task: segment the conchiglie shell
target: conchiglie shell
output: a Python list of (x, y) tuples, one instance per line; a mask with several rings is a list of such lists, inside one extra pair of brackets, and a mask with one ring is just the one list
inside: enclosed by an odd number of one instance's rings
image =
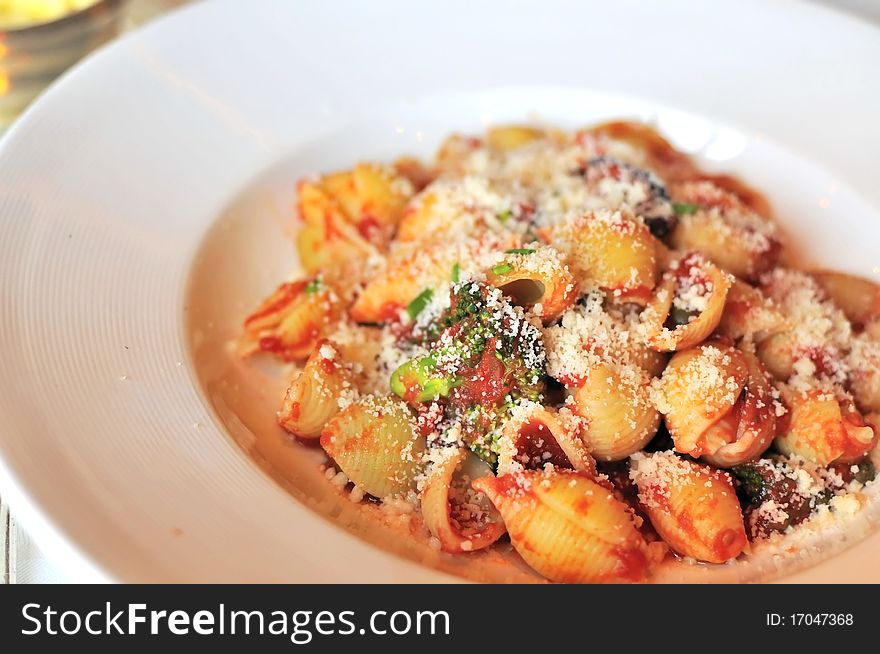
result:
[(793, 335), (788, 331), (773, 334), (760, 342), (757, 347), (756, 353), (768, 372), (776, 379), (782, 381), (789, 379), (794, 374), (794, 365), (797, 358), (795, 354), (795, 341)]
[(843, 311), (849, 321), (858, 326), (863, 325), (873, 320), (880, 318), (880, 285), (867, 279), (839, 272), (822, 271), (813, 273), (813, 276), (837, 307)]
[(709, 181), (716, 187), (733, 195), (740, 202), (760, 216), (768, 220), (773, 219), (773, 211), (769, 202), (762, 193), (756, 190), (736, 177), (723, 174), (709, 174), (697, 171), (691, 181)]
[(659, 452), (635, 459), (631, 464), (631, 474), (639, 489), (639, 500), (655, 530), (670, 547), (680, 554), (710, 563), (722, 563), (738, 556), (748, 545), (741, 509), (728, 474), (687, 461), (667, 452)]
[(347, 338), (342, 338), (336, 346), (340, 354), (341, 360), (347, 363), (356, 371), (355, 380), (359, 384), (375, 370), (377, 361), (383, 348), (382, 341), (382, 329), (374, 327), (355, 325), (346, 325)]
[(663, 411), (666, 423), (678, 451), (697, 457), (718, 450), (729, 441), (711, 430), (721, 419), (729, 414), (740, 400), (749, 377), (749, 371), (745, 358), (734, 348), (717, 343), (709, 343), (701, 346), (678, 352), (671, 359), (661, 378), (661, 390), (664, 401)]
[(507, 126), (499, 126), (489, 129), (487, 133), (486, 140), (488, 146), (493, 149), (504, 151), (512, 151), (526, 144), (544, 137), (544, 131), (530, 126), (512, 125)]
[(322, 341), (317, 344), (315, 350), (309, 358), (300, 374), (295, 378), (286, 392), (278, 418), (279, 425), (299, 438), (312, 439), (320, 437), (322, 429), (339, 411), (338, 401), (343, 392), (353, 389), (351, 373), (339, 359), (336, 346), (328, 341)]
[(321, 186), (319, 182), (311, 181), (303, 181), (297, 185), (297, 208), (300, 219), (307, 225), (324, 230), (329, 220), (332, 224), (347, 222), (346, 217), (341, 207)]
[(561, 261), (551, 261), (545, 266), (534, 265), (530, 259), (538, 254), (509, 257), (513, 269), (507, 272), (497, 273), (493, 271), (499, 267), (495, 265), (486, 272), (487, 283), (498, 288), (517, 305), (530, 309), (536, 305), (541, 305), (541, 317), (545, 324), (552, 322), (560, 316), (576, 302), (578, 294), (577, 287), (573, 276)]
[(645, 344), (638, 342), (634, 342), (630, 344), (629, 357), (629, 361), (634, 364), (645, 370), (650, 377), (658, 377), (665, 368), (669, 360), (669, 354), (651, 349)]
[(644, 447), (656, 434), (660, 421), (660, 414), (650, 400), (648, 380), (642, 371), (631, 368), (600, 365), (590, 370), (583, 383), (574, 394), (572, 409), (586, 420), (588, 426), (582, 431), (581, 436), (592, 455), (598, 460), (611, 461), (621, 460)]
[(720, 342), (710, 343), (674, 354), (663, 374), (660, 387), (666, 424), (679, 452), (702, 458), (718, 467), (728, 467), (754, 459), (768, 448), (776, 433), (776, 417), (770, 385), (758, 360), (752, 355)]
[(786, 455), (797, 455), (824, 467), (834, 462), (848, 462), (860, 459), (872, 448), (876, 440), (873, 429), (865, 424), (863, 419), (849, 402), (840, 400), (832, 393), (820, 390), (797, 392), (783, 387), (783, 397), (789, 412), (779, 420), (779, 432), (775, 441), (776, 448)]
[(622, 210), (616, 222), (598, 217), (599, 214), (590, 214), (570, 224), (563, 224), (550, 231), (551, 242), (567, 254), (569, 263), (578, 283), (583, 287), (595, 284), (619, 299), (641, 304), (647, 303), (656, 282), (657, 273), (655, 240), (647, 227), (626, 210)]
[[(326, 245), (323, 227), (305, 224), (296, 232), (295, 243), (300, 263), (304, 271), (310, 274), (331, 268), (335, 263), (334, 254)], [(360, 251), (354, 249), (344, 260), (360, 256)]]
[(509, 232), (501, 235), (489, 235), (461, 244), (445, 242), (441, 239), (431, 244), (408, 243), (399, 248), (388, 259), (385, 267), (370, 280), (355, 300), (349, 314), (354, 321), (367, 323), (397, 321), (400, 310), (406, 308), (408, 304), (427, 288), (435, 289), (450, 282), (454, 265), (459, 264), (463, 267), (477, 257), (487, 253), (521, 247), (521, 236)]
[(775, 406), (771, 393), (771, 387), (766, 377), (766, 373), (755, 356), (748, 353), (742, 353), (749, 369), (749, 375), (743, 395), (730, 413), (710, 428), (706, 442), (717, 441), (724, 442), (717, 449), (709, 448), (702, 454), (702, 459), (718, 467), (727, 468), (756, 459), (771, 445), (776, 434), (776, 421)]
[(837, 459), (836, 463), (854, 463), (859, 461), (867, 454), (873, 450), (877, 444), (880, 434), (872, 424), (868, 422), (850, 401), (846, 400), (840, 403), (844, 431), (846, 436), (846, 448), (842, 456)]
[(362, 260), (371, 255), (377, 253), (377, 249), (358, 229), (357, 225), (343, 210), (335, 199), (316, 183), (304, 182), (298, 186), (299, 199), (298, 204), (300, 217), (305, 223), (297, 235), (297, 248), (301, 263), (309, 273), (354, 260)]
[(430, 238), (442, 230), (444, 218), (449, 218), (437, 209), (437, 195), (428, 190), (416, 198), (413, 202), (404, 212), (397, 233), (397, 239), (401, 241), (418, 241)]
[(358, 163), (352, 171), (329, 175), (323, 179), (323, 185), (338, 202), (348, 217), (358, 228), (361, 233), (368, 234), (373, 226), (383, 232), (382, 237), (390, 235), (389, 229), (396, 226), (413, 191), (410, 183), (403, 177), (394, 174), (393, 170), (384, 166), (366, 163)]
[(707, 280), (712, 283), (712, 290), (708, 293), (706, 308), (687, 324), (681, 324), (670, 330), (665, 325), (671, 311), (678, 283), (675, 272), (666, 273), (653, 299), (646, 308), (643, 314), (643, 319), (648, 331), (647, 342), (654, 349), (661, 351), (674, 351), (688, 348), (698, 344), (708, 338), (720, 323), (728, 292), (733, 280), (728, 275), (712, 264), (705, 262), (700, 266)]
[(483, 493), (473, 490), (464, 498), (467, 503), (477, 506), (481, 517), (480, 524), (470, 528), (457, 522), (452, 515), (455, 511), (454, 503), (462, 501), (460, 494), (453, 492), (453, 486), (457, 483), (470, 487), (470, 482), (486, 476), (493, 476), (490, 467), (467, 450), (460, 449), (434, 466), (426, 481), (421, 494), (421, 506), (423, 520), (430, 533), (440, 541), (442, 550), (449, 552), (475, 551), (486, 548), (498, 540), (506, 531), (503, 521), (499, 513)]
[(421, 467), (421, 458), (426, 446), (425, 438), (419, 435), (414, 428), (407, 408), (402, 402), (389, 398), (370, 398), (350, 405), (334, 417), (323, 429), (320, 440), (321, 445), (351, 481), (371, 495), (380, 498), (403, 495), (416, 489), (416, 477)]
[(632, 523), (626, 506), (614, 498), (610, 492), (581, 473), (557, 473), (547, 476), (539, 472), (523, 472), (504, 475), (497, 478), (485, 477), (474, 482), (474, 487), (486, 494), (501, 513), (515, 549), (532, 568), (552, 581), (570, 583), (640, 582), (645, 579), (649, 564), (644, 540)]
[(578, 435), (562, 422), (556, 413), (538, 404), (526, 415), (508, 419), (503, 426), (500, 439), (498, 468), (499, 472), (511, 472), (524, 469), (541, 469), (547, 462), (559, 468), (569, 468), (596, 476), (595, 462)]
[(315, 292), (308, 292), (307, 287), (315, 280), (301, 280), (297, 282), (283, 284), (274, 292), (245, 320), (243, 333), (238, 342), (237, 349), (238, 356), (246, 356), (259, 352), (269, 352), (287, 361), (306, 359), (313, 350), (319, 338), (335, 323), (341, 312), (338, 300), (333, 291), (323, 284)]
[(418, 249), (402, 257), (390, 260), (385, 270), (379, 273), (369, 281), (350, 309), (350, 317), (357, 322), (376, 323), (387, 322), (396, 320), (400, 311), (427, 288), (433, 288), (450, 279), (452, 267), (457, 260), (456, 253), (452, 251), (447, 252), (438, 248), (431, 252)]
[(592, 135), (601, 136), (618, 141), (623, 141), (639, 151), (645, 159), (643, 165), (659, 174), (661, 178), (668, 182), (690, 178), (697, 174), (697, 169), (687, 155), (678, 151), (653, 128), (643, 123), (626, 121), (610, 121), (590, 128), (584, 132)]
[(671, 242), (674, 247), (686, 250), (697, 250), (723, 269), (739, 277), (753, 280), (772, 266), (774, 261), (772, 241), (768, 241), (767, 248), (761, 250), (749, 245), (749, 239), (737, 229), (724, 223), (723, 219), (703, 211), (680, 217), (679, 223), (671, 237)]
[(376, 253), (386, 245), (401, 217), (413, 190), (409, 181), (383, 166), (371, 164), (358, 164), (353, 170), (329, 174), (320, 179), (301, 182), (298, 186), (298, 212), (304, 226), (297, 236), (297, 247), (302, 264), (308, 272), (361, 260)]
[(735, 280), (728, 293), (722, 317), (717, 329), (718, 333), (734, 340), (738, 340), (746, 336), (752, 336), (757, 340), (762, 340), (766, 337), (782, 331), (787, 327), (784, 316), (761, 291), (740, 280)]

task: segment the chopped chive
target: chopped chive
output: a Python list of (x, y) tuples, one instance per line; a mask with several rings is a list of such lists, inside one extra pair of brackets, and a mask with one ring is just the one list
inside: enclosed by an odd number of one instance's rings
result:
[(514, 270), (514, 266), (509, 263), (505, 263), (499, 264), (495, 266), (491, 269), (492, 273), (496, 275), (501, 275), (506, 274)]
[(517, 248), (513, 249), (505, 250), (505, 253), (513, 254), (526, 255), (532, 254), (536, 252), (536, 249), (524, 248)]
[(701, 209), (700, 205), (692, 203), (685, 203), (673, 202), (672, 204), (674, 212), (678, 215), (683, 215), (692, 214)]
[(320, 278), (315, 278), (306, 285), (305, 289), (305, 293), (311, 295), (317, 293), (320, 289), (322, 284)]
[(457, 261), (452, 267), (451, 278), (452, 283), (458, 283), (460, 279), (460, 266)]
[(425, 308), (429, 304), (433, 297), (433, 293), (432, 289), (425, 289), (413, 300), (409, 304), (407, 307), (407, 312), (411, 319), (415, 319)]
[(498, 220), (503, 224), (510, 218), (512, 214), (512, 210), (508, 208), (501, 212), (498, 216)]

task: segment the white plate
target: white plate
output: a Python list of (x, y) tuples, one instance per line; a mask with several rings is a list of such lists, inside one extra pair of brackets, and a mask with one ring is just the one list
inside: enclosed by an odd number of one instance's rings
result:
[[(880, 58), (880, 31), (834, 12), (797, 2), (755, 0), (701, 4), (677, 0), (658, 2), (537, 3), (222, 1), (193, 6), (115, 43), (71, 72), (30, 109), (2, 141), (0, 164), (0, 483), (27, 529), (80, 577), (135, 581), (452, 581), (448, 575), (374, 547), (335, 524), (349, 515), (341, 503), (316, 489), (315, 511), (294, 499), (235, 444), (259, 427), (223, 408), (249, 397), (252, 410), (273, 404), (271, 384), (237, 391), (214, 384), (224, 363), (195, 364), (239, 322), (247, 308), (295, 266), (292, 251), (280, 237), (289, 216), (294, 177), (359, 159), (429, 152), (447, 131), (480, 129), (484, 123), (534, 118), (570, 127), (614, 115), (654, 120), (679, 146), (696, 153), (710, 166), (739, 174), (766, 192), (807, 257), (861, 274), (880, 276), (880, 188), (876, 184), (880, 102), (875, 67)], [(880, 581), (880, 569), (864, 563), (880, 554), (879, 533), (790, 580)], [(294, 491), (306, 496), (319, 486), (307, 451), (290, 455)]]

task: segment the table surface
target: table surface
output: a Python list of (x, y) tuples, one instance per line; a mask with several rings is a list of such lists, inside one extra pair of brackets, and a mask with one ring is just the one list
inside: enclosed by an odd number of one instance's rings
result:
[[(70, 581), (85, 581), (81, 579), (73, 579), (41, 552), (39, 546), (16, 524), (12, 513), (0, 495), (0, 583), (60, 583)], [(163, 12), (186, 3), (191, 0), (131, 0), (128, 16), (129, 29), (148, 21)], [(880, 0), (803, 0), (817, 2), (849, 11), (880, 25)]]

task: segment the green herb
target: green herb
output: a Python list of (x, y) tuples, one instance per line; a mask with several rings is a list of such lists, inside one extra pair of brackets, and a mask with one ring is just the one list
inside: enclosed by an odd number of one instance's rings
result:
[(672, 205), (673, 209), (677, 215), (683, 215), (692, 214), (701, 209), (700, 205), (692, 203), (685, 203), (673, 202)]
[(498, 219), (503, 225), (512, 215), (512, 210), (508, 208), (504, 210), (501, 214), (498, 215)]
[(458, 262), (457, 262), (452, 266), (451, 281), (454, 283), (458, 283), (460, 280), (460, 266)]
[(305, 293), (311, 295), (317, 293), (320, 289), (322, 285), (320, 278), (315, 278), (308, 283), (305, 288)]
[(505, 251), (506, 253), (513, 254), (526, 255), (533, 254), (537, 251), (535, 249), (523, 248), (517, 248), (511, 249)]
[(491, 269), (491, 272), (496, 275), (501, 275), (506, 274), (514, 270), (514, 266), (509, 263), (505, 262), (506, 263), (499, 264), (495, 266)]
[(407, 307), (407, 312), (411, 319), (415, 319), (426, 307), (431, 301), (433, 297), (433, 289), (425, 289), (413, 300), (409, 304)]

